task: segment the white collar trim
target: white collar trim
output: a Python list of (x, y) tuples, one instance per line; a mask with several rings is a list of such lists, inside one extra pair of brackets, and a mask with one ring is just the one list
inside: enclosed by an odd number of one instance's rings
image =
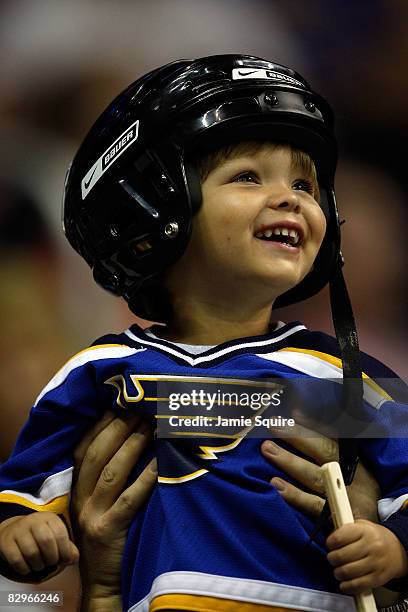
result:
[[(165, 352), (175, 356), (185, 361), (193, 366), (212, 361), (227, 354), (244, 348), (259, 347), (275, 344), (296, 333), (307, 328), (303, 324), (299, 324), (274, 337), (263, 340), (248, 342), (243, 341), (239, 344), (229, 345), (224, 348), (217, 351), (215, 350), (209, 355), (196, 357), (189, 356), (166, 344), (159, 339), (156, 341), (143, 338), (136, 335), (129, 329), (124, 332), (129, 338), (146, 346), (151, 346)], [(274, 332), (285, 327), (285, 323), (274, 329)]]

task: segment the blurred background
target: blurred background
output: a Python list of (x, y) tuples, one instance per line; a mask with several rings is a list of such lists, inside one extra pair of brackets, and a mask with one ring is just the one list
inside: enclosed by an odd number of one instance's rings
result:
[[(96, 286), (86, 265), (67, 244), (60, 229), (60, 207), (65, 171), (82, 138), (98, 115), (120, 90), (147, 71), (175, 59), (234, 52), (258, 55), (295, 68), (311, 82), (314, 88), (328, 99), (336, 112), (340, 157), (336, 188), (343, 226), (343, 249), (346, 260), (345, 271), (359, 328), (361, 348), (385, 362), (401, 376), (408, 380), (406, 353), (408, 331), (407, 314), (406, 232), (408, 191), (406, 165), (408, 133), (408, 80), (405, 75), (408, 56), (408, 3), (404, 0), (360, 0), (354, 3), (341, 0), (204, 0), (58, 0), (1, 0), (0, 5), (0, 250), (0, 325), (2, 334), (0, 380), (0, 461), (7, 457), (35, 396), (67, 358), (107, 331), (120, 331), (134, 321), (125, 304)], [(299, 306), (275, 313), (283, 321), (299, 319), (314, 328), (332, 332), (327, 292)], [(65, 611), (75, 610), (79, 582), (73, 569), (41, 588), (65, 588)]]

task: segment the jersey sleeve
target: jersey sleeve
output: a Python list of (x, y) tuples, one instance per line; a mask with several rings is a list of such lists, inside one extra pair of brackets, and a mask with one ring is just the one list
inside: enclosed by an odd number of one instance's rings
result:
[[(406, 383), (394, 372), (378, 360), (361, 351), (364, 388), (364, 395), (367, 406), (380, 426), (376, 430), (384, 433), (376, 438), (359, 438), (359, 449), (362, 462), (372, 473), (380, 486), (381, 496), (378, 505), (379, 518), (382, 524), (394, 532), (408, 552), (408, 388)], [(341, 353), (336, 339), (322, 332), (314, 332), (303, 335), (299, 344), (300, 349), (307, 351), (318, 346), (319, 355), (335, 359), (334, 363), (341, 367)]]
[[(383, 436), (377, 438), (361, 440), (361, 458), (364, 464), (371, 470), (380, 486), (381, 497), (378, 503), (378, 512), (381, 523), (395, 534), (408, 554), (408, 388), (405, 382), (401, 380), (397, 374), (377, 360), (363, 353), (362, 358), (363, 371), (369, 375), (371, 381), (386, 393), (383, 394), (388, 398), (377, 409), (378, 413), (377, 417), (382, 426)], [(384, 586), (397, 591), (406, 591), (407, 577), (398, 580), (394, 580)]]
[[(32, 408), (28, 419), (18, 438), (11, 456), (0, 468), (0, 521), (16, 516), (37, 512), (50, 511), (60, 515), (69, 527), (68, 511), (73, 469), (73, 450), (86, 431), (100, 416), (107, 407), (107, 396), (98, 391), (95, 363), (90, 357), (88, 349), (73, 358), (59, 371), (42, 391)], [(0, 573), (13, 580), (23, 579), (14, 573), (6, 563), (1, 562)], [(43, 578), (44, 571), (32, 576), (24, 576), (24, 581), (37, 582)], [(97, 347), (93, 355), (98, 356)], [(51, 574), (48, 567), (47, 578)]]

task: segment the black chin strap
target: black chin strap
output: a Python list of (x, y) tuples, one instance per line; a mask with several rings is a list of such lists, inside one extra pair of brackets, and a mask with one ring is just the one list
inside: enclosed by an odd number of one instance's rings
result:
[[(360, 355), (356, 326), (350, 300), (342, 271), (342, 262), (340, 259), (330, 282), (330, 297), (333, 323), (336, 335), (340, 348), (343, 367), (343, 384), (342, 389), (344, 422), (352, 424), (353, 431), (357, 434), (358, 423), (363, 400), (363, 385)], [(339, 461), (346, 486), (352, 483), (359, 460), (358, 443), (356, 437), (338, 438), (339, 450)], [(308, 545), (312, 542), (317, 534), (328, 522), (330, 518), (330, 509), (327, 501), (326, 501), (309, 540)]]
[[(340, 348), (343, 367), (343, 411), (347, 420), (353, 424), (353, 430), (358, 433), (357, 428), (363, 400), (363, 384), (359, 345), (354, 317), (340, 262), (339, 263), (330, 282), (330, 297), (333, 322), (336, 335)], [(342, 471), (344, 480), (346, 485), (351, 485), (359, 459), (357, 438), (353, 437), (339, 438), (339, 461)]]

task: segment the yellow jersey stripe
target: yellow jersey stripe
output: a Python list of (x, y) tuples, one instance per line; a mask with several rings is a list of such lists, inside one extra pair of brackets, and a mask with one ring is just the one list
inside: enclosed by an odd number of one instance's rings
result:
[(199, 477), (208, 472), (208, 470), (204, 469), (200, 469), (195, 472), (179, 477), (168, 477), (158, 476), (158, 482), (168, 484), (176, 484), (187, 481), (192, 480)]
[(135, 349), (122, 344), (106, 344), (102, 345), (96, 345), (83, 350), (78, 353), (68, 360), (58, 371), (40, 393), (35, 402), (34, 406), (36, 406), (43, 396), (48, 392), (56, 388), (63, 383), (72, 371), (79, 367), (84, 365), (89, 362), (104, 359), (119, 359), (147, 350), (145, 349)]
[[(268, 612), (288, 612), (288, 608), (285, 608), (260, 604), (250, 603), (229, 599), (222, 599), (213, 597), (198, 595), (173, 594), (169, 595), (162, 595), (154, 598), (149, 607), (149, 612), (156, 612), (168, 610), (180, 610), (192, 612), (238, 612)], [(291, 608), (291, 612), (302, 612), (302, 610)]]
[(6, 493), (0, 493), (0, 503), (7, 503), (20, 505), (37, 511), (48, 512), (53, 512), (58, 514), (62, 514), (68, 509), (69, 498), (68, 494), (56, 498), (45, 504), (37, 504), (30, 501), (23, 497), (16, 494)]
[[(291, 352), (309, 355), (316, 358), (335, 366), (340, 369), (342, 369), (342, 361), (341, 359), (326, 353), (314, 350), (296, 348), (294, 347), (286, 347), (276, 352), (280, 353)], [(365, 383), (371, 388), (379, 395), (388, 401), (393, 401), (393, 398), (364, 372), (361, 373)]]

